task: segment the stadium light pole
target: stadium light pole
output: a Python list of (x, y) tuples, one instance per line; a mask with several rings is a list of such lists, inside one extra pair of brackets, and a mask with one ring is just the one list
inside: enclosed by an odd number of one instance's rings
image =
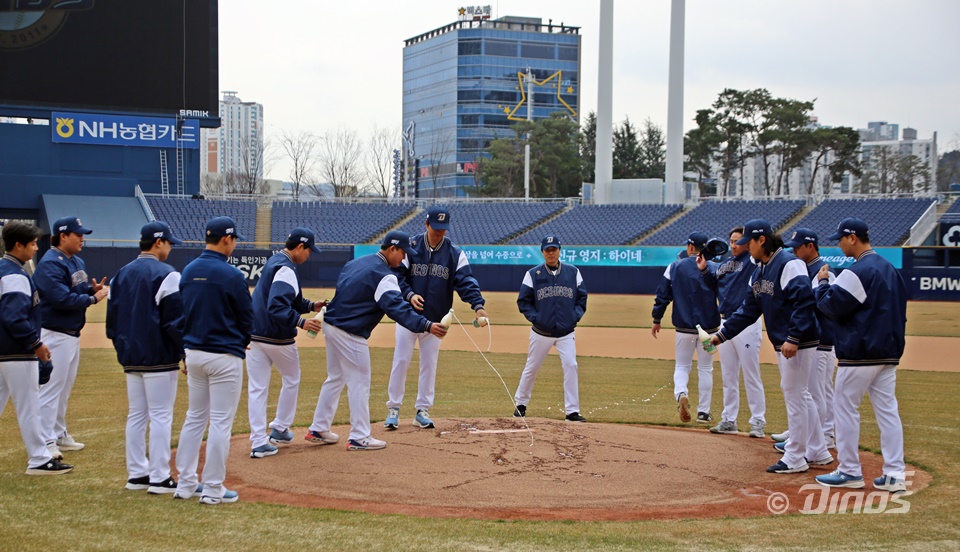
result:
[(672, 0), (668, 88), (668, 109), (665, 184), (669, 186), (683, 185), (683, 108), (684, 86), (684, 50), (685, 0)]
[[(528, 129), (524, 154), (525, 170), (524, 179), (525, 199), (530, 200), (530, 144), (529, 142), (531, 133)], [(533, 121), (533, 97), (532, 93), (533, 87), (533, 79), (532, 70), (528, 65), (525, 78), (527, 89), (527, 121)]]
[(598, 90), (595, 159), (595, 198), (597, 189), (608, 190), (613, 178), (612, 163), (612, 99), (613, 77), (613, 18), (614, 4), (613, 0), (601, 0), (600, 7), (598, 77)]

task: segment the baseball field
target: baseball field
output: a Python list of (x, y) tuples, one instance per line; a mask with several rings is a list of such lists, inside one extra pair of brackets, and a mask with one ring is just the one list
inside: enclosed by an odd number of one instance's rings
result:
[[(562, 550), (711, 549), (882, 549), (941, 550), (960, 549), (960, 419), (953, 404), (960, 387), (960, 366), (953, 352), (960, 346), (960, 309), (949, 303), (910, 303), (907, 351), (897, 380), (907, 462), (933, 477), (928, 486), (902, 499), (908, 506), (876, 513), (819, 514), (745, 512), (737, 502), (717, 502), (714, 492), (726, 482), (728, 472), (743, 472), (742, 462), (755, 462), (738, 446), (760, 449), (760, 440), (709, 434), (704, 426), (679, 423), (671, 394), (673, 335), (649, 336), (651, 297), (592, 295), (578, 337), (580, 398), (588, 424), (560, 424), (562, 391), (559, 361), (552, 355), (540, 373), (530, 407), (532, 432), (538, 443), (572, 436), (629, 435), (623, 442), (605, 441), (609, 450), (625, 450), (637, 460), (632, 483), (637, 505), (648, 504), (668, 480), (688, 503), (683, 516), (643, 521), (591, 521), (603, 496), (580, 494), (577, 489), (602, 489), (619, 497), (609, 510), (628, 510), (635, 504), (621, 491), (564, 480), (571, 490), (564, 504), (546, 490), (569, 474), (532, 471), (533, 483), (514, 472), (515, 479), (481, 478), (490, 462), (509, 461), (530, 446), (525, 432), (497, 441), (499, 460), (451, 462), (441, 468), (478, 481), (476, 494), (461, 497), (462, 505), (435, 508), (431, 516), (420, 506), (432, 498), (407, 489), (409, 513), (380, 513), (370, 508), (353, 508), (351, 501), (331, 502), (301, 499), (304, 495), (370, 496), (371, 486), (395, 487), (404, 479), (440, 477), (432, 448), (421, 443), (432, 436), (409, 429), (409, 407), (401, 430), (392, 434), (381, 430), (390, 364), (392, 325), (384, 323), (371, 340), (373, 373), (371, 400), (374, 435), (394, 444), (383, 451), (348, 453), (341, 447), (292, 447), (271, 458), (248, 459), (246, 396), (240, 398), (226, 485), (241, 492), (239, 503), (212, 507), (124, 490), (125, 383), (113, 351), (103, 337), (101, 307), (90, 310), (80, 369), (67, 417), (70, 432), (87, 447), (65, 455), (75, 472), (59, 477), (25, 477), (25, 456), (11, 403), (0, 420), (0, 550), (160, 548), (173, 550), (280, 549), (295, 546), (311, 549)], [(441, 352), (436, 404), (430, 414), (439, 424), (434, 438), (440, 439), (444, 429), (514, 427), (507, 389), (461, 329), (455, 325)], [(512, 394), (523, 366), (528, 331), (516, 309), (514, 294), (486, 294), (494, 331), (467, 330), (496, 368)], [(321, 339), (300, 341), (303, 372), (295, 433), (300, 440), (311, 417), (326, 370)], [(499, 502), (532, 511), (551, 507), (574, 513), (563, 521), (474, 516), (467, 511), (471, 506)], [(781, 431), (786, 424), (776, 365), (763, 364), (769, 431)], [(864, 400), (861, 442), (865, 455), (879, 451), (879, 437), (868, 400)], [(643, 468), (644, 454), (682, 455), (683, 470), (666, 467), (652, 474)], [(174, 442), (183, 421), (187, 401), (186, 380), (181, 376), (174, 422)], [(474, 448), (457, 443), (446, 450), (485, 458), (489, 442), (474, 436)], [(721, 411), (719, 365), (714, 374), (713, 413)], [(337, 476), (345, 459), (352, 467), (350, 489)], [(346, 398), (342, 399), (335, 424), (347, 423)], [(407, 402), (416, 392), (416, 376), (407, 377)], [(305, 290), (308, 297), (330, 298), (331, 290)], [(762, 461), (778, 459), (764, 439)], [(606, 457), (598, 452), (594, 472), (603, 473)], [(271, 384), (271, 410), (279, 390), (278, 376)], [(813, 481), (810, 473), (788, 480), (799, 485)], [(628, 440), (661, 439), (656, 446)], [(458, 307), (458, 316), (467, 323), (469, 312)], [(768, 475), (758, 472), (758, 487)]]

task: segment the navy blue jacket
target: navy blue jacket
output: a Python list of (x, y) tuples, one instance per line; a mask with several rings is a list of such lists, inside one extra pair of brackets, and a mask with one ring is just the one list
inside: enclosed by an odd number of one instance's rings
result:
[(85, 323), (86, 310), (95, 302), (94, 293), (83, 260), (77, 255), (70, 257), (58, 248), (54, 247), (46, 252), (38, 264), (34, 273), (34, 280), (40, 294), (42, 327), (51, 330), (78, 337)]
[(747, 295), (751, 294), (750, 280), (757, 265), (748, 251), (722, 262), (717, 270), (716, 275), (720, 314), (722, 318), (729, 318), (740, 307)]
[[(835, 326), (832, 320), (821, 311), (818, 308), (815, 312), (821, 330), (818, 350), (828, 351), (832, 349), (834, 342)], [(818, 256), (807, 264), (808, 272), (814, 289), (818, 286), (817, 275), (821, 267), (827, 264)], [(834, 271), (830, 268), (830, 276), (828, 283), (834, 283), (836, 276)]]
[(760, 264), (754, 271), (751, 281), (752, 292), (734, 314), (728, 319), (718, 334), (723, 341), (733, 338), (763, 315), (768, 338), (778, 352), (784, 342), (793, 343), (801, 349), (816, 347), (819, 342), (820, 331), (815, 314), (815, 301), (805, 263), (781, 248), (774, 252), (768, 262)]
[(9, 254), (0, 259), (0, 362), (29, 361), (36, 361), (37, 357), (33, 350), (41, 345), (40, 336), (41, 323), (40, 300), (36, 286), (24, 270), (23, 264), (17, 259)]
[(153, 254), (141, 253), (136, 259), (120, 269), (111, 281), (108, 298), (106, 322), (106, 336), (113, 341), (119, 363), (123, 366), (125, 372), (161, 372), (177, 370), (183, 355), (183, 305), (179, 287), (181, 276), (173, 267), (160, 261)]
[(300, 315), (314, 310), (314, 303), (303, 298), (297, 274), (297, 266), (284, 249), (272, 256), (265, 265), (252, 295), (253, 311), (254, 315), (252, 341), (281, 345), (294, 344), (298, 328), (302, 328), (304, 320)]
[(533, 331), (539, 334), (550, 337), (562, 337), (573, 332), (586, 311), (587, 299), (587, 291), (583, 283), (583, 279), (577, 267), (568, 263), (560, 263), (555, 273), (549, 270), (544, 263), (528, 270), (523, 279), (517, 302), (520, 312), (531, 322)]
[(840, 366), (899, 364), (905, 344), (906, 305), (907, 297), (904, 283), (898, 271), (887, 261), (871, 249), (863, 253), (851, 267), (841, 272), (833, 286), (824, 281), (816, 288), (817, 308), (834, 320), (838, 327), (845, 329), (835, 334), (835, 348)]
[(368, 338), (385, 313), (393, 320), (412, 332), (417, 333), (428, 331), (431, 323), (428, 319), (416, 313), (411, 305), (403, 299), (396, 274), (390, 268), (384, 256), (380, 252), (360, 257), (347, 263), (340, 273), (334, 297), (327, 306), (324, 322), (356, 336)]
[(665, 270), (658, 287), (652, 312), (653, 322), (659, 325), (668, 305), (673, 301), (672, 322), (678, 333), (697, 334), (696, 325), (700, 325), (708, 332), (716, 331), (720, 325), (720, 314), (717, 301), (716, 263), (708, 262), (707, 268), (701, 271), (697, 265), (695, 255), (671, 263)]
[(184, 308), (184, 348), (214, 353), (230, 354), (245, 359), (245, 348), (249, 344), (252, 330), (253, 314), (251, 296), (243, 274), (235, 267), (227, 263), (227, 256), (215, 251), (205, 249), (201, 255), (187, 265), (183, 271), (180, 286)]
[(485, 304), (477, 280), (473, 277), (471, 268), (465, 254), (445, 236), (436, 249), (430, 249), (425, 232), (419, 239), (413, 238), (411, 245), (416, 251), (415, 255), (408, 255), (395, 270), (400, 276), (399, 283), (404, 299), (409, 302), (414, 293), (420, 295), (424, 298), (423, 316), (430, 320), (440, 320), (449, 312), (453, 302), (453, 291), (457, 292), (463, 302), (470, 304), (473, 311), (482, 308)]

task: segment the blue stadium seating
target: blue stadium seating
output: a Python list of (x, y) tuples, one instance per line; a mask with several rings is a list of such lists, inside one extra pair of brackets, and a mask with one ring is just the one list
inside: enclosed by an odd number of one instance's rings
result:
[[(230, 216), (236, 221), (239, 232), (251, 242), (255, 239), (257, 203), (250, 201), (220, 200), (198, 200), (183, 198), (170, 198), (147, 196), (146, 198), (156, 219), (164, 221), (170, 225), (174, 235), (181, 239), (202, 242), (205, 238), (205, 228), (207, 220), (219, 216)], [(237, 247), (254, 247), (251, 243), (240, 242)]]
[(796, 227), (812, 228), (826, 245), (833, 245), (837, 243), (822, 239), (836, 231), (837, 226), (842, 219), (848, 217), (857, 217), (865, 221), (870, 229), (870, 240), (872, 246), (900, 246), (909, 235), (910, 228), (931, 205), (936, 200), (929, 198), (924, 199), (904, 198), (874, 198), (869, 199), (827, 199), (800, 220), (795, 226), (783, 234), (785, 238), (790, 236)]
[(729, 201), (705, 201), (685, 214), (669, 225), (642, 241), (642, 245), (683, 245), (691, 233), (695, 231), (704, 232), (707, 236), (726, 239), (731, 228), (742, 225), (749, 220), (760, 218), (769, 221), (775, 230), (784, 224), (804, 207), (805, 200), (731, 200)]
[(580, 205), (512, 240), (510, 244), (538, 244), (545, 235), (556, 235), (562, 244), (579, 245), (625, 245), (639, 237), (682, 209), (682, 205), (606, 204), (608, 205)]
[[(457, 203), (443, 205), (450, 211), (451, 225), (448, 235), (457, 245), (474, 245), (497, 244), (535, 225), (563, 209), (565, 203), (557, 202), (484, 202), (480, 203)], [(399, 229), (411, 235), (423, 233), (426, 216), (425, 211), (416, 215)]]
[(273, 203), (271, 240), (275, 242), (283, 242), (291, 229), (301, 226), (309, 227), (317, 233), (318, 243), (350, 245), (367, 242), (391, 228), (415, 209), (415, 203), (368, 203), (300, 202), (278, 201)]

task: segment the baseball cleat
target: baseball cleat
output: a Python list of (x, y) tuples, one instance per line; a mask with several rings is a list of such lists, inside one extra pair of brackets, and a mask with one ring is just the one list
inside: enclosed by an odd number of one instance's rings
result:
[(304, 439), (312, 443), (324, 445), (329, 444), (336, 444), (339, 440), (339, 436), (331, 431), (324, 431), (318, 432), (309, 430)]
[(776, 434), (771, 434), (771, 438), (776, 442), (784, 442), (789, 439), (789, 430)]
[(281, 431), (275, 428), (273, 428), (268, 436), (269, 442), (275, 445), (286, 445), (292, 443), (294, 436), (293, 432), (288, 429)]
[(387, 443), (384, 441), (376, 439), (371, 436), (360, 440), (350, 439), (346, 448), (348, 451), (359, 450), (378, 450), (386, 447)]
[(418, 410), (416, 415), (413, 421), (413, 426), (420, 428), (434, 428), (435, 426), (430, 418), (427, 410)]
[(730, 434), (734, 435), (738, 434), (738, 430), (736, 422), (731, 421), (723, 420), (716, 426), (710, 428), (710, 433), (721, 434)]
[(854, 476), (843, 472), (839, 470), (835, 470), (829, 474), (816, 476), (816, 480), (820, 485), (828, 487), (861, 488), (865, 486), (862, 476)]
[(199, 500), (201, 504), (212, 505), (218, 505), (224, 503), (232, 503), (238, 501), (239, 497), (237, 492), (224, 489), (223, 497), (205, 496), (201, 496)]
[(697, 417), (697, 423), (706, 424), (711, 423), (713, 420), (712, 416), (708, 413), (704, 412), (698, 412)]
[(84, 443), (77, 442), (72, 436), (65, 432), (61, 437), (57, 439), (56, 444), (61, 451), (77, 451), (81, 450), (85, 447)]
[(566, 421), (577, 422), (586, 422), (587, 420), (578, 412), (574, 412), (566, 415)]
[(516, 408), (513, 414), (514, 417), (525, 417), (526, 411), (526, 406), (524, 405), (516, 405)]
[(885, 475), (875, 479), (873, 484), (876, 489), (892, 492), (902, 492), (906, 491), (906, 487), (905, 480)]
[(399, 408), (388, 408), (388, 414), (384, 422), (384, 427), (389, 430), (394, 430), (398, 429), (399, 421)]
[(800, 473), (805, 472), (810, 468), (806, 462), (794, 468), (789, 467), (781, 460), (775, 464), (767, 467), (765, 472), (772, 473), (783, 474)]
[(251, 449), (250, 458), (263, 458), (269, 456), (276, 455), (278, 452), (278, 448), (268, 443)]
[(759, 424), (752, 424), (748, 435), (752, 438), (760, 438), (764, 437), (764, 432), (765, 426), (761, 423)]
[(169, 477), (165, 480), (157, 483), (151, 482), (149, 485), (147, 493), (156, 495), (176, 493), (177, 488), (177, 484), (172, 477)]
[(678, 409), (680, 418), (682, 422), (690, 422), (691, 418), (689, 406), (689, 400), (686, 394), (681, 394), (678, 400)]
[(73, 470), (73, 465), (63, 463), (56, 459), (52, 459), (41, 466), (33, 467), (29, 467), (26, 471), (26, 475), (58, 475), (67, 473)]
[(780, 453), (784, 453), (785, 451), (786, 442), (778, 442), (774, 443), (773, 447), (776, 451)]
[(125, 486), (125, 489), (130, 490), (139, 491), (148, 489), (150, 485), (149, 476), (141, 476), (143, 477), (129, 478)]

